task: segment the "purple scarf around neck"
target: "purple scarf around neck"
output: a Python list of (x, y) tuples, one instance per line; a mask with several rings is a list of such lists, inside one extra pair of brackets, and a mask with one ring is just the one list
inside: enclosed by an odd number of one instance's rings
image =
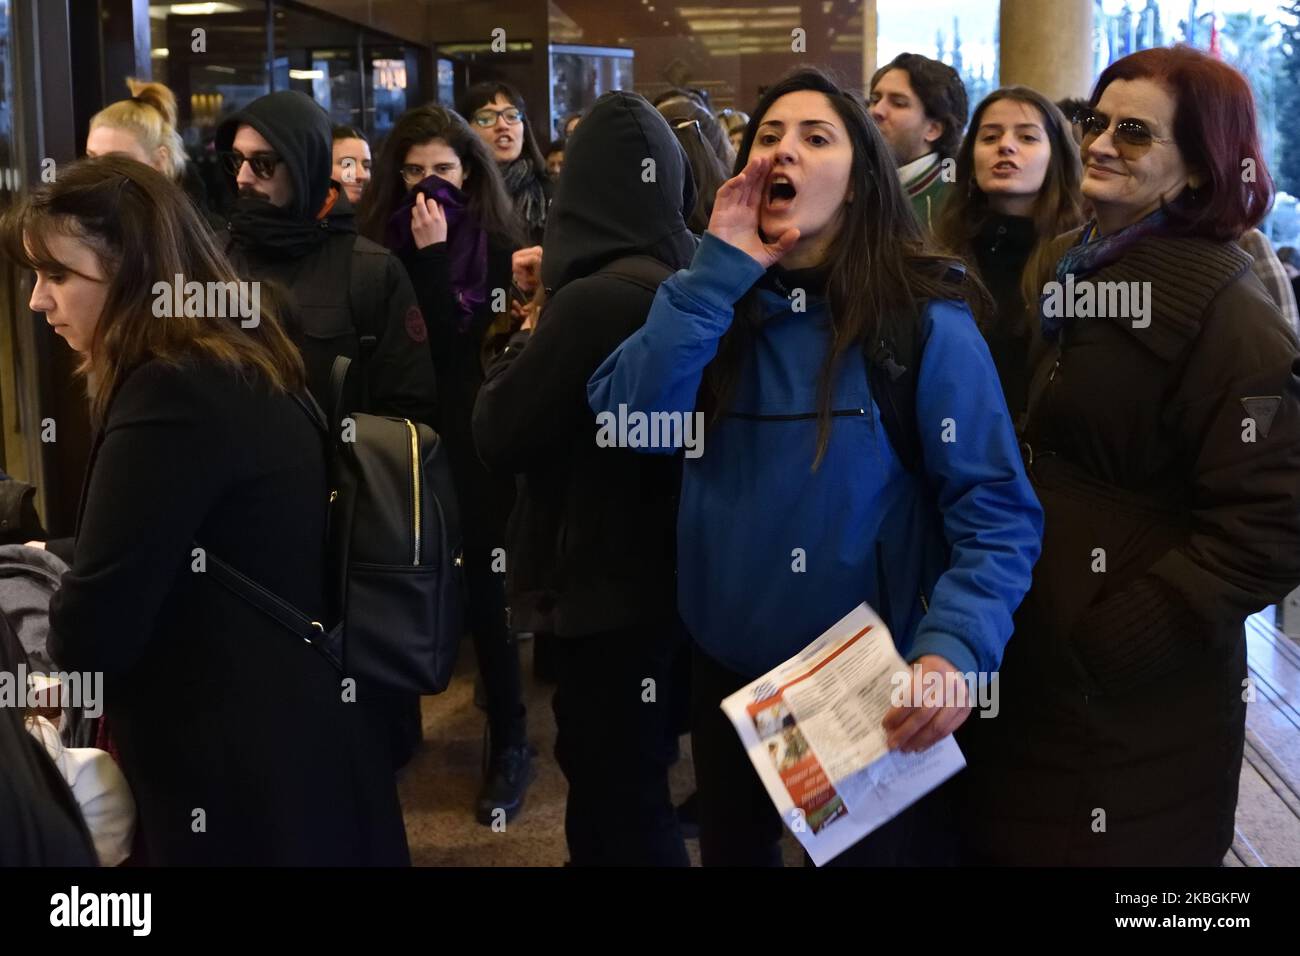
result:
[[(1063, 254), (1056, 267), (1056, 280), (1063, 284), (1071, 273), (1076, 280), (1082, 279), (1119, 260), (1136, 243), (1150, 236), (1162, 235), (1168, 230), (1168, 215), (1162, 207), (1119, 231), (1103, 236), (1097, 235), (1097, 220), (1090, 221), (1081, 233), (1078, 241)], [(1039, 315), (1044, 338), (1050, 342), (1056, 342), (1068, 320), (1064, 317), (1048, 317), (1043, 307), (1048, 297), (1045, 293), (1040, 296)]]
[(446, 241), (451, 291), (458, 310), (457, 324), (460, 331), (465, 331), (475, 311), (486, 302), (487, 235), (469, 211), (467, 197), (464, 192), (435, 174), (427, 178), (411, 189), (390, 217), (385, 234), (387, 247), (401, 258), (415, 251), (415, 244), (411, 229), (412, 210), (418, 193), (437, 202), (447, 222), (447, 237)]

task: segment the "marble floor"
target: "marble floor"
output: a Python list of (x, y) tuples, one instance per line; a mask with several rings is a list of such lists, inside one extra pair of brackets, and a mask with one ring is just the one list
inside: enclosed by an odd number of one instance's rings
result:
[(1249, 675), (1256, 695), (1248, 706), (1246, 739), (1236, 822), (1236, 838), (1225, 864), (1232, 866), (1300, 866), (1300, 643), (1273, 627), (1271, 610), (1252, 616), (1247, 625)]
[[(538, 773), (522, 813), (501, 832), (476, 824), (471, 810), (479, 782), (484, 715), (473, 705), (474, 663), (471, 643), (466, 642), (453, 684), (443, 695), (424, 698), (425, 745), (398, 779), (414, 864), (425, 866), (562, 866), (567, 858), (563, 829), (566, 784), (551, 754), (555, 723), (550, 708), (551, 686), (532, 678), (533, 641), (521, 642), (530, 740), (538, 752)], [(1248, 661), (1256, 697), (1248, 706), (1247, 733), (1234, 844), (1224, 864), (1231, 866), (1300, 866), (1300, 643), (1274, 628), (1271, 608), (1248, 621)], [(688, 737), (683, 738), (683, 757), (671, 775), (674, 798), (679, 802), (694, 788)], [(786, 837), (787, 864), (799, 865), (803, 858), (792, 838)], [(698, 866), (698, 844), (688, 840), (687, 847)]]

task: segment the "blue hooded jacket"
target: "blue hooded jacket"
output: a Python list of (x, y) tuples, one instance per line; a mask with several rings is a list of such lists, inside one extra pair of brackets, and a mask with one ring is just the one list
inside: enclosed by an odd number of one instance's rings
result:
[[(678, 606), (691, 635), (712, 658), (743, 675), (754, 677), (793, 655), (865, 599), (885, 620), (904, 659), (940, 654), (962, 672), (995, 671), (1012, 630), (1012, 615), (1028, 588), (1041, 545), (1042, 512), (1026, 475), (994, 365), (968, 309), (961, 302), (929, 301), (924, 310), (916, 411), (924, 458), (924, 476), (907, 472), (890, 445), (871, 394), (861, 350), (850, 350), (835, 368), (830, 443), (819, 469), (812, 470), (817, 440), (818, 378), (831, 336), (825, 299), (808, 295), (805, 312), (795, 313), (790, 300), (765, 285), (758, 290), (764, 317), (744, 358), (728, 412), (706, 432), (701, 456), (685, 459), (678, 525)], [(587, 385), (590, 405), (595, 412), (693, 412), (703, 375), (734, 315), (734, 305), (765, 273), (748, 254), (707, 233), (690, 266), (662, 283), (646, 323), (600, 366)]]

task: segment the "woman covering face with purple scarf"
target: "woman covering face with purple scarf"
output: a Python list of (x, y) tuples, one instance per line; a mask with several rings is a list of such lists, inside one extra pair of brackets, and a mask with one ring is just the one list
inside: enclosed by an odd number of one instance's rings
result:
[(451, 182), (434, 173), (409, 191), (389, 218), (385, 235), (385, 245), (400, 256), (440, 243), (446, 242), (450, 290), (457, 306), (456, 327), (461, 332), (465, 331), (474, 313), (486, 300), (487, 234), (469, 209), (467, 194)]
[[(360, 234), (394, 251), (408, 269), (424, 322), (410, 322), (411, 329), (426, 330), (438, 384), (439, 406), (435, 426), (447, 448), (461, 514), (469, 620), (486, 697), (489, 726), (488, 771), (475, 808), (479, 821), (490, 825), (495, 808), (503, 808), (510, 819), (520, 809), (531, 772), (517, 648), (507, 628), (503, 576), (493, 568), (493, 550), (504, 547), (505, 524), (515, 498), (513, 476), (488, 474), (474, 448), (469, 421), (488, 359), (503, 346), (518, 321), (506, 306), (511, 285), (511, 253), (524, 244), (521, 228), (496, 163), (485, 144), (455, 112), (433, 105), (413, 109), (401, 116), (376, 155), (372, 180), (358, 212)], [(412, 730), (418, 727), (418, 714), (411, 714)]]

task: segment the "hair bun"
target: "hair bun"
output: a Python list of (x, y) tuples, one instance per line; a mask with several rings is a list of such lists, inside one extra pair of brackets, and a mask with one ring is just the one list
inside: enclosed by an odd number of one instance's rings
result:
[(138, 80), (134, 78), (127, 78), (126, 83), (135, 101), (149, 106), (159, 112), (168, 127), (174, 128), (177, 121), (177, 106), (174, 93), (166, 86), (160, 83)]

